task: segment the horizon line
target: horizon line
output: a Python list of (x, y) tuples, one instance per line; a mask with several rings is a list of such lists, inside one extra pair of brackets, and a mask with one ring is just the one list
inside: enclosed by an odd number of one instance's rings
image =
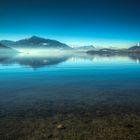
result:
[[(75, 40), (77, 39), (74, 40), (70, 38), (69, 37), (69, 42), (68, 39), (63, 39), (60, 37), (61, 38), (57, 37), (54, 37), (55, 38), (53, 39), (53, 37), (46, 37), (45, 35), (24, 35), (20, 37), (16, 37), (16, 38), (12, 36), (12, 38), (10, 37), (12, 39), (6, 39), (9, 37), (0, 38), (0, 41), (6, 40), (9, 41), (14, 41), (14, 42), (25, 39), (29, 39), (33, 37), (35, 37), (47, 39), (54, 40), (61, 42), (75, 48), (76, 47), (84, 46), (88, 46), (93, 45), (95, 47), (99, 47), (103, 48), (101, 47), (114, 48), (126, 48), (139, 44), (140, 41), (132, 41), (134, 42), (130, 41), (119, 40), (107, 39), (99, 39), (99, 38), (95, 40), (93, 37), (93, 41), (89, 40), (89, 42), (87, 38), (86, 37), (84, 41), (83, 37), (82, 39), (77, 38), (79, 39)], [(93, 42), (95, 43), (92, 43)]]

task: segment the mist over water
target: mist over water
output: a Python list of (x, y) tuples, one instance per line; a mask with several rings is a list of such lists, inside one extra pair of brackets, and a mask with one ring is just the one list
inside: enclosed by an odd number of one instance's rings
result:
[(0, 62), (2, 70), (3, 69), (7, 67), (12, 68), (13, 65), (19, 65), (19, 67), (23, 68), (23, 66), (36, 67), (36, 68), (47, 67), (53, 65), (63, 66), (67, 67), (68, 65), (74, 67), (82, 66), (84, 69), (88, 65), (91, 67), (98, 66), (96, 65), (107, 66), (114, 66), (118, 64), (118, 65), (123, 66), (123, 63), (125, 67), (125, 65), (130, 64), (132, 65), (139, 64), (140, 57), (139, 54), (135, 54), (117, 55), (107, 55), (101, 54), (89, 55), (86, 53), (81, 51), (73, 50), (69, 50), (49, 49), (25, 49), (21, 48), (23, 49), (17, 49), (17, 52), (19, 53), (1, 53), (0, 58)]

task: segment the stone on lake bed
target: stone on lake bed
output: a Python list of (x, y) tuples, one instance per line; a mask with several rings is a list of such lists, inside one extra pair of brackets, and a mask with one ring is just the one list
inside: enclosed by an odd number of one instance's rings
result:
[(57, 129), (65, 129), (64, 125), (63, 124), (59, 124), (58, 126), (57, 124)]
[(124, 127), (131, 128), (135, 127), (131, 124), (128, 124)]

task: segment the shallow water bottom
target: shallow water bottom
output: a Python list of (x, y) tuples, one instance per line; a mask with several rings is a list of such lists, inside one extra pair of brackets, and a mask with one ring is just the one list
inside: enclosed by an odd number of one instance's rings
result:
[(140, 116), (135, 114), (115, 115), (111, 115), (99, 117), (95, 117), (92, 115), (88, 113), (87, 114), (83, 116), (70, 113), (70, 114), (63, 115), (65, 114), (58, 114), (51, 117), (41, 118), (43, 117), (23, 118), (9, 117), (1, 119), (0, 120), (0, 139), (5, 140), (70, 140), (123, 140), (139, 140), (140, 138)]

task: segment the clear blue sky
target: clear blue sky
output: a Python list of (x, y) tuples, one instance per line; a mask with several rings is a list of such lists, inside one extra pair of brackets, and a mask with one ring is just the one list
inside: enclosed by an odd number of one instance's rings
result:
[(91, 44), (99, 46), (112, 46), (123, 47), (131, 45), (136, 43), (140, 41), (140, 7), (139, 9), (140, 2), (137, 0), (0, 0), (0, 39), (10, 39), (15, 40), (34, 35), (58, 40), (64, 42), (68, 44), (77, 45)]

